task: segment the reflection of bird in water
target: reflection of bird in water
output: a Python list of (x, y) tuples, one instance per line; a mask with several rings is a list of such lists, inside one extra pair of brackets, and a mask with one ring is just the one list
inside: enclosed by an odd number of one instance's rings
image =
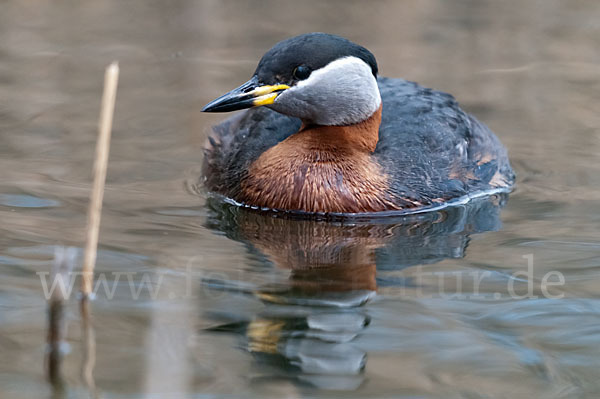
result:
[(368, 50), (341, 37), (320, 33), (313, 33), (295, 37), (278, 43), (263, 56), (252, 78), (245, 84), (210, 103), (203, 110), (207, 112), (224, 112), (254, 107), (215, 127), (208, 139), (204, 160), (205, 185), (208, 190), (219, 193), (245, 205), (290, 211), (343, 213), (361, 213), (402, 210), (429, 207), (454, 199), (492, 190), (510, 190), (514, 177), (504, 147), (487, 127), (462, 110), (452, 96), (404, 80), (379, 77), (375, 57)]
[(363, 382), (362, 372), (366, 363), (366, 353), (352, 344), (352, 340), (358, 336), (369, 323), (369, 317), (357, 308), (345, 310), (332, 310), (326, 308), (307, 312), (300, 310), (281, 309), (280, 311), (267, 311), (251, 320), (220, 324), (208, 331), (235, 333), (245, 337), (245, 347), (261, 363), (275, 366), (287, 376), (293, 376), (317, 386), (330, 389), (354, 389)]
[(209, 228), (226, 234), (229, 238), (243, 243), (254, 253), (261, 253), (265, 262), (290, 271), (289, 284), (264, 284), (246, 292), (262, 301), (267, 307), (255, 314), (237, 314), (229, 309), (222, 311), (212, 331), (236, 333), (243, 337), (246, 349), (256, 356), (256, 360), (268, 367), (268, 373), (301, 380), (323, 388), (354, 389), (362, 382), (362, 371), (366, 364), (366, 352), (355, 343), (354, 338), (361, 334), (369, 323), (368, 309), (359, 306), (374, 297), (377, 287), (394, 285), (411, 286), (414, 282), (385, 274), (418, 264), (428, 263), (464, 256), (470, 234), (499, 229), (499, 213), (506, 200), (505, 195), (475, 200), (466, 205), (453, 207), (443, 210), (390, 219), (376, 219), (370, 222), (358, 221), (348, 224), (279, 218), (226, 205), (219, 201), (208, 201), (211, 212), (208, 222)]

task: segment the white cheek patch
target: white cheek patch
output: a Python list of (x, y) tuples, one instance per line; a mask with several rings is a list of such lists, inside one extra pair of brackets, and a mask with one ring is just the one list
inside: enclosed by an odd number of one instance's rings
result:
[(371, 67), (361, 59), (353, 56), (349, 56), (333, 61), (322, 68), (312, 72), (308, 79), (298, 82), (296, 87), (300, 88), (310, 86), (314, 86), (323, 82), (334, 82), (341, 84), (352, 82), (366, 88), (373, 85), (377, 87), (376, 80), (372, 73)]
[(334, 61), (322, 68), (313, 72), (306, 80), (301, 81), (295, 86), (283, 92), (276, 100), (273, 108), (287, 114), (309, 120), (315, 123), (325, 125), (344, 125), (358, 123), (370, 117), (381, 106), (381, 99), (376, 80), (369, 65), (357, 57), (345, 57)]

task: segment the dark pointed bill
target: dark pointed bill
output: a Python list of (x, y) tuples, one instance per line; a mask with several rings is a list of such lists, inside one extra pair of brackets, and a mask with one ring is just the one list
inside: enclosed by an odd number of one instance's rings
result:
[(277, 96), (284, 90), (290, 87), (282, 84), (276, 85), (266, 85), (260, 86), (257, 77), (255, 76), (248, 81), (237, 88), (214, 100), (206, 105), (201, 112), (227, 112), (264, 105), (272, 104)]

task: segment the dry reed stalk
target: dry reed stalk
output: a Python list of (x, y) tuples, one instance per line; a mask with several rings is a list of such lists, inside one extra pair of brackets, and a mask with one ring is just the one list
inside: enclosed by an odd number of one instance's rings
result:
[(119, 72), (118, 64), (114, 61), (106, 68), (104, 81), (104, 85), (94, 165), (94, 178), (88, 213), (86, 244), (82, 274), (80, 310), (82, 322), (83, 348), (83, 355), (81, 372), (83, 380), (91, 392), (93, 397), (97, 397), (93, 375), (96, 351), (95, 346), (95, 336), (91, 320), (91, 311), (89, 307), (89, 301), (92, 290), (94, 269), (96, 261), (99, 230), (110, 143)]
[(94, 178), (88, 213), (86, 245), (85, 250), (81, 286), (82, 300), (86, 300), (92, 292), (93, 276), (97, 253), (97, 249), (99, 230), (108, 158), (113, 117), (115, 105), (119, 68), (117, 63), (114, 62), (106, 68), (98, 135), (94, 165)]

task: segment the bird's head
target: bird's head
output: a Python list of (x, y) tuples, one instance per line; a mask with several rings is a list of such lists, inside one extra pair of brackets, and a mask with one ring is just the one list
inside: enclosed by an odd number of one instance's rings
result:
[(321, 125), (348, 125), (358, 123), (370, 117), (382, 105), (376, 77), (378, 70), (375, 58), (367, 49), (339, 36), (321, 33), (308, 33), (279, 42), (262, 57), (252, 78), (246, 83), (211, 102), (204, 107), (203, 112), (226, 112), (264, 105), (284, 114), (302, 119), (305, 123)]

